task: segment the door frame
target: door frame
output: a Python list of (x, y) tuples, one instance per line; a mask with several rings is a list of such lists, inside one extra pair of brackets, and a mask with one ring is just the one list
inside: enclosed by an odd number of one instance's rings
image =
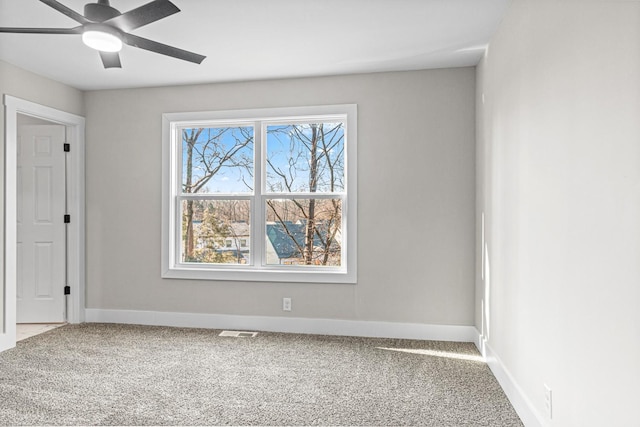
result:
[(85, 119), (86, 118), (5, 94), (4, 99), (5, 111), (4, 206), (4, 294), (3, 305), (4, 321), (0, 328), (0, 352), (16, 346), (16, 302), (17, 256), (16, 252), (17, 238), (17, 153), (18, 113), (66, 126), (67, 142), (71, 144), (71, 149), (67, 159), (67, 184), (68, 212), (71, 216), (71, 222), (68, 227), (68, 248), (67, 252), (68, 280), (71, 292), (67, 307), (67, 322), (72, 323), (82, 323), (85, 319), (85, 208), (84, 151)]

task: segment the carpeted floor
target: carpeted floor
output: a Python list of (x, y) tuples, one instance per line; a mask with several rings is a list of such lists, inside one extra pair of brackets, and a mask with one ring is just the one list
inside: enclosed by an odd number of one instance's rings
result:
[(66, 325), (18, 343), (16, 348), (0, 354), (0, 425), (410, 425), (445, 426), (523, 426), (488, 367), (471, 343), (459, 343), (264, 333), (252, 338), (219, 337), (216, 330), (101, 324)]

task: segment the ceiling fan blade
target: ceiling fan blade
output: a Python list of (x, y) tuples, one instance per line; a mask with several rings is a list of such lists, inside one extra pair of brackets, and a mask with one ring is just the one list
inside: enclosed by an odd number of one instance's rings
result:
[(123, 40), (126, 44), (143, 49), (194, 63), (200, 64), (206, 57), (198, 54), (160, 43), (130, 34), (124, 34)]
[(82, 27), (77, 27), (68, 29), (54, 28), (18, 28), (4, 27), (0, 27), (0, 33), (18, 33), (41, 34), (80, 34), (82, 31)]
[(114, 68), (122, 68), (120, 58), (118, 52), (107, 52), (99, 51), (100, 56), (105, 69)]
[(82, 24), (90, 23), (91, 21), (86, 18), (82, 15), (62, 4), (55, 0), (39, 0), (43, 3), (68, 16), (69, 17)]
[(180, 9), (168, 0), (156, 0), (103, 22), (106, 24), (115, 26), (122, 31), (127, 32), (140, 27), (151, 23), (171, 15), (180, 11)]

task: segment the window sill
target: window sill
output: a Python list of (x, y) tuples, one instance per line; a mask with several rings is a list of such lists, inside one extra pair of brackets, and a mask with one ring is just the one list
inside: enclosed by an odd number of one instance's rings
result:
[(284, 282), (307, 283), (334, 283), (355, 284), (357, 281), (357, 274), (342, 270), (324, 271), (302, 271), (298, 270), (294, 271), (289, 271), (266, 269), (254, 269), (250, 270), (227, 268), (214, 270), (210, 269), (182, 267), (182, 266), (163, 270), (161, 278), (172, 279), (205, 280), (214, 281), (236, 281), (259, 282)]

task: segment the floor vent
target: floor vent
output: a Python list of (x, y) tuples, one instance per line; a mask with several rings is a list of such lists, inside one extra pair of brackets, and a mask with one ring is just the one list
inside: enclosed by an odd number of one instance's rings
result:
[(238, 331), (222, 331), (219, 335), (219, 336), (226, 337), (256, 337), (258, 334), (258, 332)]

